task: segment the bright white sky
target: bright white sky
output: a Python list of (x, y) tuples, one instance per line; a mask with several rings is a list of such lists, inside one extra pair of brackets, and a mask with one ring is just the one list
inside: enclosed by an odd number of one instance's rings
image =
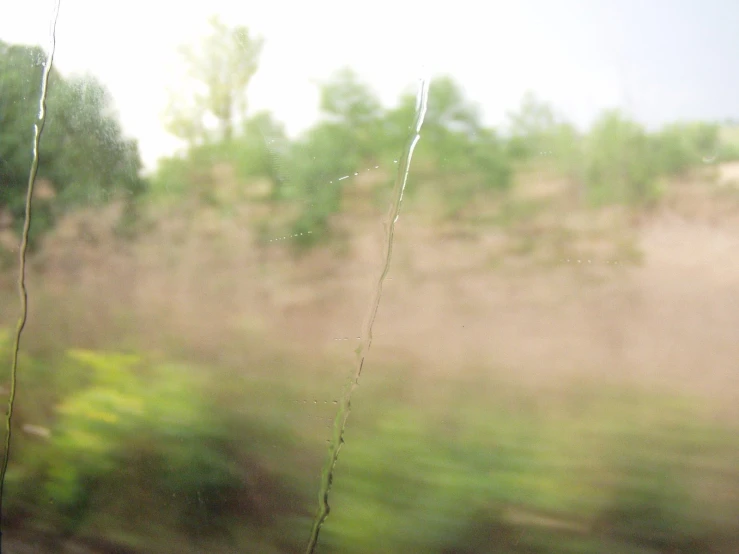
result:
[[(162, 129), (161, 114), (167, 102), (167, 87), (176, 87), (182, 67), (175, 49), (181, 44), (196, 41), (207, 29), (207, 16), (218, 13), (229, 24), (243, 24), (266, 39), (260, 67), (250, 89), (250, 110), (270, 109), (294, 134), (312, 123), (317, 115), (317, 89), (314, 82), (349, 64), (390, 104), (425, 74), (450, 73), (465, 89), (470, 98), (482, 105), (488, 123), (501, 124), (507, 111), (516, 108), (524, 92), (530, 88), (579, 125), (585, 125), (604, 107), (620, 106), (650, 125), (681, 118), (739, 116), (739, 3), (728, 0), (693, 1), (667, 0), (560, 1), (536, 0), (503, 1), (457, 0), (450, 2), (406, 0), (274, 0), (259, 2), (224, 0), (191, 1), (153, 0), (62, 0), (57, 28), (56, 68), (64, 74), (91, 72), (111, 90), (126, 132), (138, 139), (146, 165), (151, 168), (158, 157), (172, 152), (178, 144)], [(0, 8), (0, 41), (47, 46), (53, 0), (5, 0)]]

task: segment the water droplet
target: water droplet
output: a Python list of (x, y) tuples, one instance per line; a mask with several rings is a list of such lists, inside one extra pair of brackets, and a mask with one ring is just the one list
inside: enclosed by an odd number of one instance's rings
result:
[[(329, 513), (329, 507), (328, 498), (330, 491), (340, 447), (344, 444), (344, 433), (349, 413), (351, 411), (350, 402), (354, 388), (359, 384), (359, 378), (364, 360), (362, 355), (363, 349), (361, 343), (356, 350), (357, 356), (357, 363), (354, 368), (351, 387), (345, 392), (343, 399), (346, 406), (344, 411), (340, 411), (334, 424), (334, 435), (337, 439), (323, 472), (319, 494), (320, 501), (319, 512), (314, 520), (310, 538), (306, 552), (310, 554), (314, 554), (321, 528)], [(404, 190), (407, 183), (410, 165), (415, 147), (420, 137), (420, 132), (427, 109), (428, 97), (428, 79), (422, 79), (417, 97), (415, 123), (415, 135), (409, 143), (404, 153), (403, 173), (399, 172), (395, 182), (395, 193), (391, 207), (389, 220), (397, 221)], [(388, 222), (384, 252), (384, 262), (380, 279), (372, 297), (369, 314), (366, 320), (366, 326), (362, 334), (366, 337), (371, 336), (372, 326), (379, 307), (382, 285), (389, 268), (393, 242), (392, 224)], [(393, 161), (397, 164), (398, 160)]]

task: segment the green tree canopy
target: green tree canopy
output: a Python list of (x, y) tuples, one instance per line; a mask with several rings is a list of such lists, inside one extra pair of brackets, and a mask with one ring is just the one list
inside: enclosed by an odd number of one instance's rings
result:
[(585, 183), (590, 199), (597, 204), (616, 202), (638, 205), (648, 204), (657, 198), (658, 194), (657, 180), (659, 167), (657, 158), (654, 154), (654, 144), (641, 125), (629, 119), (617, 110), (608, 110), (596, 121), (587, 137), (585, 151)]
[[(477, 189), (505, 189), (510, 181), (510, 172), (501, 141), (494, 129), (488, 128), (483, 124), (479, 108), (467, 99), (458, 84), (449, 75), (433, 79), (429, 87), (428, 108), (421, 133), (422, 138), (417, 151), (418, 165), (425, 166), (443, 180), (450, 182), (469, 181), (469, 185), (455, 185), (460, 193), (464, 189), (464, 196)], [(408, 95), (390, 117), (394, 122), (393, 127), (398, 128), (400, 121), (408, 119), (406, 126), (410, 124), (415, 110), (415, 97)]]
[(716, 155), (720, 148), (720, 127), (716, 124), (700, 122), (693, 122), (689, 123), (674, 123), (665, 126), (654, 138), (661, 171), (669, 175), (679, 175), (691, 168), (701, 164), (703, 157), (709, 158)]
[(189, 77), (199, 85), (199, 91), (188, 95), (188, 99), (174, 94), (165, 115), (165, 122), (169, 131), (191, 145), (204, 142), (209, 138), (208, 118), (213, 118), (219, 123), (216, 139), (231, 140), (235, 130), (245, 120), (247, 109), (247, 89), (258, 68), (259, 59), (263, 46), (263, 39), (252, 35), (248, 29), (242, 26), (230, 27), (215, 16), (210, 19), (211, 32), (199, 47), (183, 46), (180, 50), (189, 67)]
[[(46, 122), (40, 141), (38, 178), (50, 181), (55, 198), (53, 211), (49, 199), (35, 203), (34, 236), (52, 223), (53, 213), (79, 202), (105, 200), (116, 196), (133, 197), (144, 189), (144, 183), (139, 175), (141, 163), (136, 142), (125, 138), (112, 106), (112, 100), (106, 89), (92, 77), (65, 79), (53, 68), (49, 76)], [(0, 210), (10, 215), (15, 225), (19, 227), (23, 215), (26, 191), (33, 154), (34, 125), (38, 114), (41, 83), (46, 55), (41, 48), (0, 43), (0, 185)]]
[(376, 160), (382, 147), (381, 124), (384, 111), (381, 103), (373, 90), (365, 83), (361, 81), (354, 71), (349, 68), (343, 68), (335, 73), (332, 78), (321, 84), (320, 91), (320, 111), (340, 137), (340, 141), (346, 141), (352, 154), (363, 162), (370, 163)]
[(574, 128), (559, 118), (551, 106), (540, 100), (532, 91), (527, 91), (524, 95), (518, 111), (508, 113), (508, 128), (509, 134), (508, 151), (513, 159), (521, 161), (529, 161), (546, 156), (553, 157), (558, 160), (568, 157), (576, 139), (576, 133)]

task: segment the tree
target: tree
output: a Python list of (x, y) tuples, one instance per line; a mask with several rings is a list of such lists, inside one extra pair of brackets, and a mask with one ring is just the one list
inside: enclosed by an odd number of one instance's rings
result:
[(123, 138), (123, 131), (112, 108), (112, 99), (107, 90), (92, 77), (71, 79), (59, 84), (50, 96), (48, 103), (49, 115), (42, 144), (47, 145), (46, 154), (55, 165), (48, 168), (48, 177), (54, 182), (61, 183), (60, 190), (64, 200), (75, 202), (107, 199), (119, 192), (129, 195), (136, 195), (142, 191), (143, 183), (138, 174), (142, 167), (136, 141)]
[(593, 126), (587, 138), (585, 152), (585, 185), (591, 201), (597, 204), (603, 204), (613, 202), (635, 205), (647, 205), (657, 199), (660, 190), (657, 183), (658, 171), (658, 158), (653, 155), (654, 145), (641, 125), (624, 117), (618, 110), (611, 110), (604, 113)]
[(343, 181), (344, 176), (353, 175), (359, 168), (376, 164), (383, 152), (383, 109), (380, 101), (368, 85), (362, 82), (351, 68), (342, 68), (319, 86), (319, 107), (324, 119), (304, 134), (293, 146), (290, 158), (291, 169), (290, 180), (291, 195), (301, 200), (301, 211), (293, 226), (292, 233), (298, 237), (297, 243), (305, 245), (318, 241), (323, 233), (328, 230), (330, 216), (340, 210), (343, 187), (352, 181)]
[(354, 152), (358, 158), (367, 163), (375, 162), (381, 148), (382, 140), (380, 136), (383, 111), (381, 103), (369, 86), (361, 81), (351, 68), (343, 68), (335, 73), (333, 77), (320, 86), (320, 110), (337, 133), (342, 135), (341, 140), (349, 142), (350, 150)]
[[(112, 107), (112, 100), (106, 89), (92, 77), (65, 79), (53, 68), (49, 76), (46, 123), (40, 141), (38, 178), (49, 182), (54, 196), (53, 206), (50, 198), (35, 200), (32, 239), (53, 224), (55, 214), (81, 202), (104, 201), (119, 196), (132, 199), (145, 188), (139, 174), (141, 163), (136, 142), (125, 138)], [(0, 43), (0, 179), (0, 211), (8, 215), (17, 229), (22, 225), (26, 191), (33, 153), (31, 147), (39, 103), (40, 85), (46, 56), (41, 48)]]
[(659, 159), (660, 171), (666, 174), (675, 176), (683, 174), (691, 168), (701, 164), (703, 158), (715, 156), (720, 149), (720, 127), (716, 124), (696, 122), (690, 123), (675, 123), (667, 125), (653, 137), (656, 153)]
[(437, 135), (451, 133), (473, 139), (478, 131), (482, 128), (480, 111), (478, 107), (466, 99), (458, 84), (450, 76), (443, 76), (435, 79), (430, 83), (428, 108), (424, 122), (427, 134)]
[(514, 159), (528, 161), (544, 155), (549, 156), (556, 156), (562, 145), (558, 144), (558, 140), (564, 137), (572, 137), (575, 129), (559, 120), (551, 106), (539, 100), (533, 92), (527, 91), (524, 96), (517, 112), (508, 112), (508, 116), (510, 137), (508, 146), (509, 152)]
[(263, 46), (263, 38), (253, 36), (245, 26), (229, 27), (214, 16), (210, 20), (211, 32), (198, 50), (185, 45), (179, 50), (189, 65), (189, 77), (199, 85), (199, 90), (186, 102), (182, 97), (174, 95), (165, 114), (165, 123), (172, 134), (184, 140), (191, 146), (209, 139), (208, 118), (214, 118), (218, 125), (217, 139), (230, 141), (236, 128), (245, 120), (247, 109), (247, 89), (258, 68), (259, 59)]
[[(38, 97), (43, 73), (44, 53), (40, 48), (10, 45), (0, 42), (0, 132), (0, 211), (6, 212), (14, 220), (22, 217), (25, 201), (25, 191), (32, 161), (32, 144), (38, 107)], [(58, 74), (53, 68), (49, 76), (49, 85), (52, 90), (61, 79)], [(43, 164), (40, 170), (41, 174), (47, 164)]]
[(275, 201), (281, 199), (285, 193), (284, 186), (288, 178), (287, 170), (289, 151), (289, 142), (283, 125), (274, 118), (270, 112), (261, 111), (245, 121), (238, 147), (244, 167), (242, 174), (249, 177), (256, 176), (266, 176), (272, 183), (271, 200)]
[[(479, 108), (467, 99), (458, 84), (449, 76), (443, 76), (431, 81), (429, 88), (428, 108), (421, 133), (422, 138), (417, 153), (420, 162), (431, 165), (435, 174), (447, 183), (447, 187), (454, 187), (454, 191), (465, 197), (479, 189), (505, 189), (510, 181), (510, 171), (503, 152), (502, 143), (494, 130), (483, 125)], [(401, 102), (399, 110), (405, 118), (415, 110), (415, 99), (409, 95)], [(462, 185), (462, 181), (469, 181), (469, 185)]]

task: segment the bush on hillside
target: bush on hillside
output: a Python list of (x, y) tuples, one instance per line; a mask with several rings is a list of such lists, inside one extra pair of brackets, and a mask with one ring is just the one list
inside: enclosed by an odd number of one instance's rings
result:
[(619, 203), (635, 206), (646, 206), (656, 201), (662, 192), (659, 183), (659, 166), (655, 145), (641, 125), (628, 119), (616, 110), (611, 110), (602, 115), (593, 126), (585, 140), (583, 166), (584, 184), (588, 199), (595, 205)]
[(718, 125), (698, 122), (685, 124), (679, 123), (668, 125), (654, 135), (653, 138), (655, 145), (654, 149), (660, 173), (671, 176), (679, 176), (684, 174), (690, 169), (703, 164), (705, 159), (715, 159), (719, 153), (720, 139), (720, 129)]

